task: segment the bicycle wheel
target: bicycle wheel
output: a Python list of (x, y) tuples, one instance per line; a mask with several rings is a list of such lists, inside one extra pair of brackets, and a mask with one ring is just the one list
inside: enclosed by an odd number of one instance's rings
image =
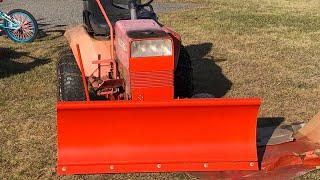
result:
[(37, 36), (38, 32), (38, 26), (37, 22), (33, 16), (28, 12), (24, 10), (20, 9), (15, 9), (11, 11), (7, 14), (12, 18), (12, 20), (19, 24), (19, 28), (11, 28), (9, 27), (13, 27), (11, 22), (5, 21), (4, 20), (4, 25), (9, 28), (5, 29), (7, 36), (12, 40), (19, 43), (26, 43), (34, 41)]

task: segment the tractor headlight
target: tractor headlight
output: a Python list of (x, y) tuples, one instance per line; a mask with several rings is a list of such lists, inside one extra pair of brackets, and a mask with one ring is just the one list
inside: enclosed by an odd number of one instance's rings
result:
[(155, 40), (149, 40), (133, 41), (131, 44), (131, 57), (142, 57), (161, 56), (168, 56), (172, 55), (172, 43), (170, 39), (157, 39)]

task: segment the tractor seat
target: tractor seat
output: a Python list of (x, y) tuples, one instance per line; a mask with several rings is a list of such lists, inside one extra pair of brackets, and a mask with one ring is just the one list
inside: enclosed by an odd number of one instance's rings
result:
[[(89, 33), (93, 33), (95, 35), (108, 35), (110, 32), (109, 28), (97, 4), (95, 0), (85, 0), (84, 3), (83, 19), (84, 23), (86, 26)], [(130, 15), (129, 10), (125, 9), (121, 9), (116, 7), (112, 4), (113, 0), (101, 0), (101, 2), (106, 11), (107, 14), (112, 24), (114, 25), (117, 21), (122, 20), (128, 20), (130, 19)], [(137, 12), (138, 19), (152, 19), (157, 20), (157, 17), (152, 8), (153, 7), (149, 8), (147, 7), (143, 9), (142, 9)], [(126, 5), (128, 4), (130, 0), (121, 0), (122, 3)]]

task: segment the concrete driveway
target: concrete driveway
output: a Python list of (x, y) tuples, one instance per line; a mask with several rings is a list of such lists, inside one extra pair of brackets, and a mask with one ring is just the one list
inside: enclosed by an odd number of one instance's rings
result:
[[(1, 10), (7, 12), (13, 9), (19, 8), (20, 9), (24, 9), (32, 13), (38, 21), (40, 28), (47, 31), (50, 30), (63, 29), (67, 26), (78, 24), (82, 22), (82, 10), (83, 8), (82, 1), (78, 0), (27, 0), (23, 1), (13, 0), (5, 0), (0, 6)], [(155, 3), (154, 8), (156, 12), (167, 12), (180, 10), (194, 8), (198, 7), (200, 5), (188, 3)]]

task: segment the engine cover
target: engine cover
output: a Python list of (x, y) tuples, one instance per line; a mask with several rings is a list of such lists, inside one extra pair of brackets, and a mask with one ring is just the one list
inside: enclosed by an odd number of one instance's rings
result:
[[(174, 77), (174, 48), (173, 41), (170, 35), (165, 32), (154, 20), (145, 19), (141, 20), (121, 20), (116, 23), (115, 28), (115, 44), (117, 60), (120, 74), (126, 83), (126, 93), (129, 99), (141, 101), (156, 100), (168, 100), (174, 98), (174, 89), (173, 85)], [(153, 55), (143, 56), (132, 56), (131, 47), (133, 42), (141, 41), (145, 41), (148, 40), (163, 40), (171, 43), (170, 49), (172, 53), (163, 55), (159, 55), (151, 56)]]

